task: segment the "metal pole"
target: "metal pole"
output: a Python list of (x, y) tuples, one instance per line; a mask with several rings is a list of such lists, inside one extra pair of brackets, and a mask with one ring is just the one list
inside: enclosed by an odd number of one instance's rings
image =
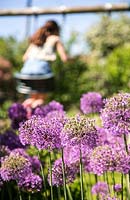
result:
[[(29, 16), (27, 16), (26, 21), (26, 25), (25, 29), (26, 33), (25, 31), (25, 37), (28, 37), (30, 33), (31, 25), (31, 17)], [(31, 7), (32, 5), (32, 0), (27, 0), (26, 7)]]

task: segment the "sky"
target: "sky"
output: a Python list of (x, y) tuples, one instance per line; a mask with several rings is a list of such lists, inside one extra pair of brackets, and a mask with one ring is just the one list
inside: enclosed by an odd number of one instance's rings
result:
[[(75, 31), (79, 33), (79, 40), (77, 44), (77, 46), (75, 46), (73, 50), (73, 54), (77, 54), (84, 51), (84, 37), (85, 33), (89, 30), (91, 26), (98, 22), (101, 16), (101, 14), (87, 13), (83, 14), (68, 14), (64, 16), (60, 14), (61, 15), (41, 15), (37, 18), (33, 16), (29, 17), (28, 18), (29, 22), (30, 20), (30, 25), (27, 29), (27, 17), (25, 16), (13, 16), (7, 17), (9, 16), (0, 17), (0, 36), (2, 36), (7, 37), (11, 35), (15, 37), (19, 40), (20, 40), (24, 39), (27, 35), (27, 31), (28, 29), (28, 35), (30, 35), (38, 28), (44, 24), (47, 20), (51, 19), (56, 20), (59, 25), (60, 25), (62, 32), (62, 37), (63, 41), (67, 41), (68, 40), (70, 36), (72, 31)], [(94, 6), (99, 5), (103, 5), (107, 3), (114, 3), (112, 4), (121, 3), (130, 3), (130, 0), (76, 0), (46, 0), (48, 1), (40, 0), (32, 0), (32, 5), (33, 7), (46, 8), (53, 8), (61, 6), (73, 7), (74, 6), (88, 6), (92, 5)], [(27, 3), (27, 0), (0, 0), (0, 9), (16, 9), (25, 8)]]

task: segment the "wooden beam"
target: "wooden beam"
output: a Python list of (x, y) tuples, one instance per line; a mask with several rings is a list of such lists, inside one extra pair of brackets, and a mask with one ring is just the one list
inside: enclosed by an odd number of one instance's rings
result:
[(45, 8), (35, 7), (20, 9), (0, 9), (0, 16), (19, 16), (36, 15), (48, 15), (55, 14), (64, 14), (87, 13), (91, 13), (108, 12), (115, 12), (130, 11), (130, 5), (126, 3), (118, 4), (113, 4), (107, 3), (103, 5), (93, 6), (88, 6), (80, 7), (82, 6), (75, 7), (71, 7), (69, 8), (65, 6), (61, 6), (54, 8)]

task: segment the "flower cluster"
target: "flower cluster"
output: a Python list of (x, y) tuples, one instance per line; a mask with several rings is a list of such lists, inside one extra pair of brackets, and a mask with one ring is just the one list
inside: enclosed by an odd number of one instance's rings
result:
[(6, 130), (3, 134), (0, 135), (0, 145), (5, 145), (6, 146), (11, 150), (15, 149), (16, 148), (23, 148), (24, 147), (20, 141), (19, 137), (14, 131), (10, 130)]
[(130, 169), (129, 163), (130, 159), (125, 150), (120, 148), (119, 146), (113, 148), (113, 146), (107, 145), (102, 145), (104, 146), (99, 146), (94, 149), (90, 157), (90, 164), (94, 174), (100, 175), (104, 173), (104, 172), (111, 171), (117, 171), (123, 173), (128, 173)]
[(23, 105), (19, 103), (13, 103), (9, 109), (8, 108), (8, 113), (9, 117), (11, 120), (12, 129), (13, 128), (15, 129), (19, 128), (19, 124), (27, 119), (27, 112)]
[(27, 191), (32, 193), (40, 191), (42, 187), (42, 180), (40, 176), (32, 173), (28, 174), (27, 174), (25, 178), (20, 180), (19, 179), (18, 185), (20, 188), (21, 189), (25, 191)]
[(1, 162), (1, 158), (10, 154), (10, 150), (7, 146), (1, 145), (0, 146), (0, 160)]
[(122, 186), (119, 184), (115, 184), (113, 187), (114, 191), (117, 192), (121, 192), (122, 190)]
[(69, 147), (69, 145), (65, 147), (64, 150), (64, 159), (66, 164), (67, 162), (67, 165), (72, 165), (78, 168), (79, 170), (80, 157), (80, 147), (81, 148), (82, 157), (82, 161), (84, 169), (89, 172), (90, 170), (91, 172), (90, 164), (89, 166), (91, 152), (92, 150), (90, 148), (89, 149), (87, 145), (81, 145), (81, 147), (78, 146), (80, 145), (71, 146), (71, 144)]
[[(61, 158), (57, 160), (56, 160), (53, 165), (52, 168), (52, 184), (58, 186), (63, 185), (63, 175), (62, 164), (62, 160)], [(77, 167), (76, 169), (75, 165), (67, 165), (65, 162), (65, 171), (66, 183), (70, 183), (73, 182), (74, 178), (75, 179), (77, 172)], [(50, 174), (48, 174), (48, 181), (50, 184)]]
[(63, 105), (58, 102), (54, 100), (50, 102), (46, 105), (42, 106), (35, 107), (37, 108), (35, 110), (34, 108), (33, 115), (39, 115), (43, 117), (45, 117), (49, 112), (56, 111), (63, 111), (64, 110)]
[(99, 113), (100, 111), (103, 107), (103, 100), (101, 94), (100, 94), (96, 92), (89, 92), (87, 93), (82, 95), (81, 99), (80, 100), (80, 107), (81, 111), (85, 114), (94, 113)]
[(59, 118), (58, 119), (53, 117), (52, 118), (37, 116), (33, 115), (32, 117), (23, 124), (20, 126), (19, 130), (20, 134), (19, 136), (22, 143), (23, 144), (30, 144), (38, 148), (39, 150), (44, 149), (52, 150), (53, 149), (57, 149), (61, 148), (61, 144), (60, 133), (63, 127), (63, 125), (61, 122), (61, 120), (58, 120)]
[(21, 156), (18, 154), (9, 154), (11, 155), (7, 156), (2, 160), (1, 165), (0, 172), (1, 176), (4, 181), (15, 180), (19, 181), (21, 178), (26, 177), (27, 174), (31, 173), (31, 165), (29, 161), (25, 157)]
[(31, 165), (32, 171), (38, 173), (36, 172), (40, 172), (40, 167), (41, 163), (38, 157), (36, 156), (29, 156), (29, 155), (25, 150), (21, 148), (16, 148), (18, 149), (15, 149), (11, 151), (11, 156), (12, 154), (15, 155), (16, 154), (24, 157), (29, 160), (29, 161)]
[(106, 101), (104, 109), (101, 112), (101, 117), (103, 124), (103, 126), (111, 132), (111, 133), (116, 135), (129, 134), (130, 132), (129, 123), (130, 125), (130, 94), (128, 93), (119, 93), (108, 99)]
[(91, 148), (93, 148), (97, 145), (98, 137), (97, 131), (94, 122), (94, 120), (89, 119), (84, 116), (75, 116), (77, 117), (72, 117), (68, 118), (67, 122), (65, 124), (62, 133), (61, 132), (62, 144), (64, 146), (70, 144), (75, 145), (79, 145), (83, 144), (87, 145)]
[(108, 194), (109, 190), (108, 188), (108, 184), (105, 182), (97, 182), (92, 188), (91, 192), (93, 193), (91, 194), (96, 194), (97, 195), (102, 194), (106, 194), (104, 195)]

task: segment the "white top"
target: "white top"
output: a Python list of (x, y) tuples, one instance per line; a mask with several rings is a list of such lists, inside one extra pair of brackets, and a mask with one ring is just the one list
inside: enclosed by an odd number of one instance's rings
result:
[(48, 37), (42, 47), (40, 47), (34, 44), (30, 44), (29, 48), (28, 49), (28, 58), (40, 59), (43, 60), (52, 61), (56, 60), (56, 44), (59, 40), (60, 42), (60, 40), (59, 36), (53, 35), (52, 35)]

